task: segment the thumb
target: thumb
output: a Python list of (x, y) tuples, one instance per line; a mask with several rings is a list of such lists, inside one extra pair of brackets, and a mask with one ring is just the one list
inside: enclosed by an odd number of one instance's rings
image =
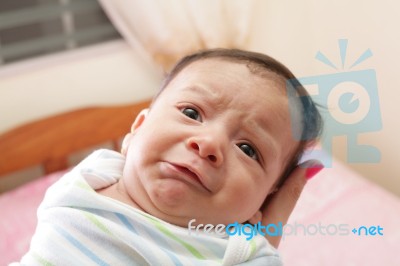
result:
[[(324, 168), (323, 167), (322, 163), (316, 160), (310, 160), (303, 163), (295, 168), (279, 190), (275, 193), (272, 196), (263, 207), (262, 212), (262, 224), (266, 225), (269, 224), (273, 224), (277, 225), (279, 223), (286, 224), (300, 196), (307, 181)], [(280, 242), (281, 236), (269, 236), (267, 233), (266, 237), (271, 244), (277, 248)]]

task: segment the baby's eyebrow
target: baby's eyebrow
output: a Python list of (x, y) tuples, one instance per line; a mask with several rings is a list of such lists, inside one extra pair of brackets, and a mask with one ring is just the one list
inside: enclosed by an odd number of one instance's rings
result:
[(204, 86), (193, 85), (188, 87), (183, 88), (183, 92), (195, 93), (199, 96), (206, 99), (212, 106), (216, 106), (220, 105), (221, 97), (216, 92), (209, 89), (202, 87)]

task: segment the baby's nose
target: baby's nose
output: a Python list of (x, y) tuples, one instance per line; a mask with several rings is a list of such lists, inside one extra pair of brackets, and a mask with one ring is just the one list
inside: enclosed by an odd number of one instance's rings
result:
[(206, 159), (211, 163), (216, 166), (219, 166), (223, 161), (223, 154), (221, 144), (217, 139), (217, 138), (211, 136), (211, 135), (209, 136), (198, 136), (189, 138), (187, 142), (188, 148), (197, 153), (201, 158)]

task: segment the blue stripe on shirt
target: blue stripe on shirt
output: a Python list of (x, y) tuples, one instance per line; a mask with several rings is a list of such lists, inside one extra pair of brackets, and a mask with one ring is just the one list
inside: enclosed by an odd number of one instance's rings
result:
[(79, 241), (66, 231), (60, 227), (56, 225), (53, 225), (56, 231), (60, 234), (65, 238), (74, 246), (81, 252), (97, 264), (100, 265), (108, 265), (107, 263), (102, 260), (92, 252), (88, 249)]

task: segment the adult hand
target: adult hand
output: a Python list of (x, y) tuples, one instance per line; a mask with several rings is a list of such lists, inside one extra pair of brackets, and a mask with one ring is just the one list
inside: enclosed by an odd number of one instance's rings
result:
[[(324, 168), (323, 167), (322, 163), (316, 160), (309, 160), (296, 167), (282, 186), (277, 192), (271, 195), (271, 197), (262, 208), (262, 219), (261, 221), (263, 225), (272, 224), (277, 224), (280, 222), (284, 225), (286, 224), (296, 204), (307, 181)], [(281, 240), (281, 236), (271, 236), (267, 234), (266, 237), (270, 244), (277, 248)]]

